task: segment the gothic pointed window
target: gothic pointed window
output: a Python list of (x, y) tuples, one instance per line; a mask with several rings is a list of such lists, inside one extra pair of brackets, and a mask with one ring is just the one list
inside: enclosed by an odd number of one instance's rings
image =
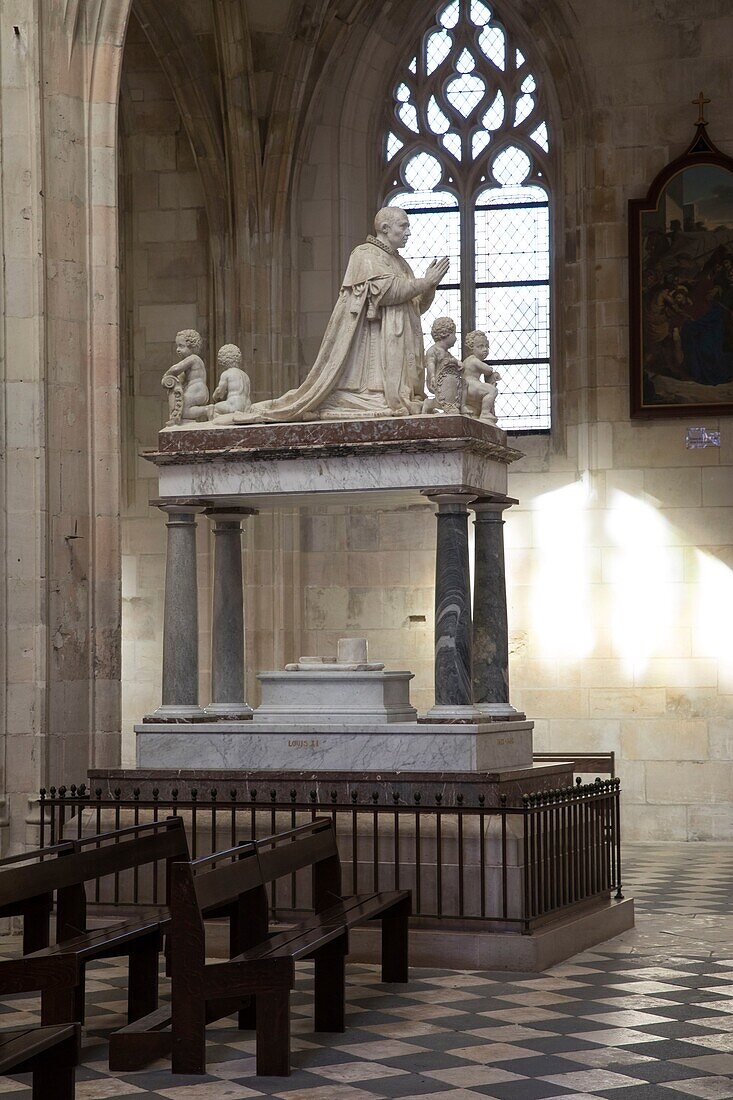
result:
[(435, 316), (450, 315), (456, 320), (460, 338), (474, 328), (484, 329), (490, 340), (489, 362), (501, 375), (496, 409), (500, 426), (510, 431), (550, 429), (550, 191), (553, 149), (545, 96), (537, 73), (523, 48), (502, 24), (492, 4), (479, 0), (450, 0), (438, 6), (435, 19), (395, 79), (383, 147), (383, 195), (386, 204), (404, 207), (410, 214), (412, 235), (403, 254), (420, 276), (432, 258), (448, 254), (452, 266), (423, 322), (426, 341)]

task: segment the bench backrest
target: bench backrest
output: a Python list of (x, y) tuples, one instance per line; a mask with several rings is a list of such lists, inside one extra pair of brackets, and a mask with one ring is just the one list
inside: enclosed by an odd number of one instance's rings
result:
[(333, 820), (322, 818), (296, 829), (259, 840), (247, 841), (238, 846), (192, 862), (174, 863), (171, 870), (172, 886), (171, 900), (172, 928), (171, 976), (173, 996), (198, 996), (203, 988), (206, 952), (204, 917), (228, 915), (230, 923), (230, 957), (234, 957), (267, 939), (269, 924), (269, 904), (267, 885), (279, 878), (306, 868), (312, 868), (314, 908), (318, 911), (332, 904), (340, 897), (341, 883), (340, 868)]
[(160, 860), (187, 859), (189, 854), (182, 818), (173, 817), (148, 825), (134, 826), (72, 841), (54, 847), (57, 857), (28, 865), (0, 867), (0, 907), (42, 894), (82, 885), (88, 881)]
[(241, 950), (257, 942), (267, 934), (268, 901), (266, 886), (280, 878), (310, 867), (313, 873), (313, 904), (317, 912), (334, 903), (341, 895), (340, 864), (333, 821), (329, 818), (321, 818), (298, 828), (254, 841), (245, 841), (237, 846), (191, 862), (173, 864), (171, 901), (174, 939), (180, 944), (186, 943), (187, 958), (204, 950), (204, 916), (227, 912), (230, 916), (239, 912), (239, 929), (233, 936), (232, 949)]

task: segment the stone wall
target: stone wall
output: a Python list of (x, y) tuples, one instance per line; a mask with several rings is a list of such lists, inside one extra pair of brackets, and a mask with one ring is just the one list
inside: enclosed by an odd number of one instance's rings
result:
[[(120, 151), (119, 166), (122, 310), (123, 322), (121, 361), (123, 432), (122, 592), (122, 728), (129, 732), (136, 721), (159, 704), (166, 533), (163, 516), (148, 504), (157, 494), (155, 468), (139, 456), (142, 450), (156, 446), (157, 432), (167, 418), (167, 399), (160, 381), (165, 368), (175, 361), (173, 338), (181, 328), (196, 328), (205, 340), (204, 356), (210, 370), (210, 384), (215, 380), (209, 336), (212, 305), (208, 226), (201, 182), (172, 89), (134, 14), (129, 23), (123, 62), (119, 117)], [(206, 521), (199, 523), (199, 553), (202, 692), (208, 691), (209, 628), (208, 530)], [(124, 738), (125, 762), (132, 763), (132, 738)]]

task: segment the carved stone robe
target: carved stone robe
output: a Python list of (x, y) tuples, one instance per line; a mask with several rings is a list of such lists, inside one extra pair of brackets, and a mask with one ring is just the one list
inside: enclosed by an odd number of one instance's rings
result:
[(307, 419), (336, 419), (419, 414), (424, 394), (424, 351), (420, 316), (432, 303), (435, 290), (426, 280), (415, 277), (410, 266), (396, 251), (370, 237), (352, 252), (337, 301), (325, 332), (321, 347), (311, 370), (299, 387), (274, 400), (259, 403), (251, 410), (265, 420), (289, 421)]

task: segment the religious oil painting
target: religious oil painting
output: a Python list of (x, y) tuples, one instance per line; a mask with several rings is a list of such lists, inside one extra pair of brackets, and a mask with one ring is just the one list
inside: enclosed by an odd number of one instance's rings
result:
[(723, 155), (710, 143), (702, 123), (688, 152), (666, 168), (655, 180), (646, 200), (630, 202), (631, 366), (631, 416), (643, 417), (733, 413), (733, 161)]

